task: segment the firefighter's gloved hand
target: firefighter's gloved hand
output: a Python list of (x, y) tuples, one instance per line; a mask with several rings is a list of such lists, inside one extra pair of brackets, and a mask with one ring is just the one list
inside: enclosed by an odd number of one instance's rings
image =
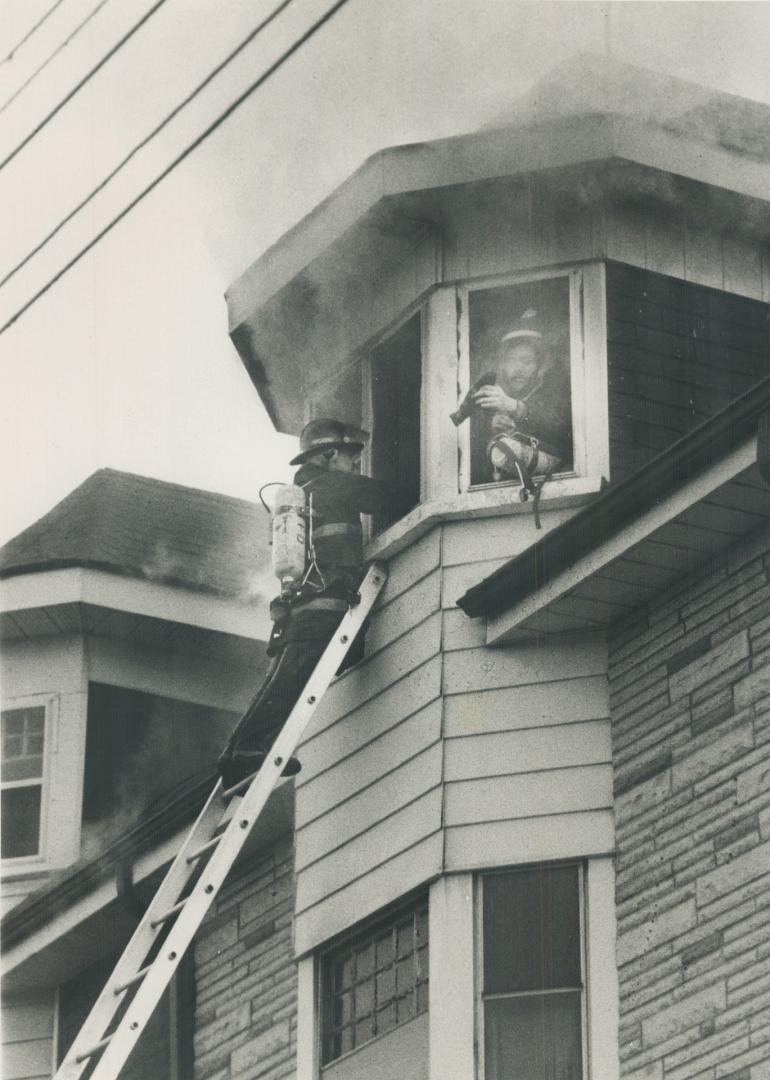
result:
[(271, 600), (269, 607), (269, 613), (271, 621), (275, 623), (279, 623), (285, 621), (289, 616), (291, 611), (290, 604), (284, 599), (279, 596)]

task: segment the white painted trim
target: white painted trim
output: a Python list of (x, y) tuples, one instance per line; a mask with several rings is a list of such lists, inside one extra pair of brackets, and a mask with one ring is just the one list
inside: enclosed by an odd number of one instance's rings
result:
[(615, 951), (617, 932), (616, 924), (614, 859), (610, 857), (588, 859), (587, 865), (585, 898), (587, 911), (586, 945), (589, 1078), (593, 1080), (619, 1080), (619, 989)]
[[(117, 898), (115, 876), (111, 875), (70, 907), (17, 944), (10, 947), (4, 956), (4, 973), (8, 981), (8, 990), (14, 989), (12, 972), (29, 958), (51, 946), (58, 939), (100, 911)], [(168, 838), (156, 848), (139, 856), (134, 866), (134, 880), (137, 884), (174, 858), (189, 829), (184, 829)]]
[(429, 898), (430, 1017), (429, 1032), (430, 1080), (475, 1080), (475, 1018), (474, 999), (475, 991), (474, 936), (474, 882), (472, 873), (443, 876), (430, 887)]
[(670, 522), (718, 488), (752, 466), (756, 460), (756, 437), (751, 437), (720, 460), (705, 473), (684, 484), (617, 534), (605, 541), (525, 599), (500, 614), (488, 618), (486, 641), (488, 645), (504, 643), (509, 635), (527, 619), (548, 606), (637, 544), (651, 537), (655, 531)]
[(305, 1080), (315, 1080), (319, 1073), (319, 989), (315, 955), (311, 954), (298, 961), (297, 997), (297, 1039), (296, 1076)]
[(456, 430), (448, 419), (449, 415), (456, 407), (458, 375), (457, 371), (456, 288), (451, 286), (434, 290), (428, 297), (424, 308), (423, 329), (423, 385), (428, 391), (423, 393), (423, 499), (428, 501), (456, 496), (458, 492), (458, 446)]
[(71, 568), (12, 576), (0, 582), (0, 611), (7, 612), (71, 603), (82, 603), (151, 617), (257, 640), (264, 640), (264, 628), (260, 627), (263, 598), (258, 596), (253, 603), (242, 603), (209, 593), (197, 592), (180, 587), (111, 574), (107, 572), (80, 568)]
[[(522, 503), (519, 498), (519, 486), (511, 483), (481, 487), (449, 498), (430, 500), (419, 505), (367, 544), (365, 551), (365, 559), (390, 558), (443, 521), (460, 520), (517, 514), (533, 515), (532, 502)], [(602, 481), (599, 475), (586, 477), (563, 477), (550, 480), (542, 492), (540, 507), (541, 516), (551, 509), (576, 508), (590, 501), (601, 489)]]
[(40, 799), (39, 832), (38, 851), (33, 855), (2, 859), (2, 874), (4, 881), (34, 875), (49, 869), (53, 862), (51, 836), (55, 826), (50, 813), (53, 764), (57, 752), (59, 737), (60, 694), (56, 693), (42, 693), (2, 699), (2, 712), (31, 708), (44, 708), (43, 741), (43, 758), (40, 776), (17, 781), (3, 781), (2, 790), (37, 786), (41, 788)]

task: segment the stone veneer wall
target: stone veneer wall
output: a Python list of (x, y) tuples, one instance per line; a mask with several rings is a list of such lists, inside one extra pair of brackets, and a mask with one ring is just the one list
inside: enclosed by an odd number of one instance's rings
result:
[(273, 1080), (294, 1075), (296, 1054), (296, 969), (292, 949), (293, 854), (291, 837), (286, 837), (269, 850), (259, 852), (238, 867), (218, 896), (215, 907), (195, 939), (195, 1080)]
[(770, 534), (765, 528), (623, 624), (611, 634), (610, 669), (617, 836), (618, 959), (620, 991), (620, 1053), (624, 1080), (768, 1080), (770, 1076), (770, 587), (768, 577)]

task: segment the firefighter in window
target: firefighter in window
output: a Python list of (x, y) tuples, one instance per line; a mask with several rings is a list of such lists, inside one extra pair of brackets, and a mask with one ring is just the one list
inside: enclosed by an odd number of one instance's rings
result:
[[(392, 501), (383, 483), (359, 474), (359, 461), (368, 433), (332, 418), (311, 421), (300, 434), (300, 452), (289, 464), (300, 466), (291, 485), (276, 485), (280, 488), (273, 506), (273, 566), (281, 581), (281, 595), (270, 604), (273, 626), (267, 650), (271, 660), (265, 679), (237, 726), (218, 762), (224, 788), (231, 788), (258, 770), (350, 604), (357, 602), (357, 590), (362, 578), (363, 545), (360, 515), (377, 513)], [(363, 637), (353, 643), (343, 666), (349, 666), (362, 657)], [(293, 776), (301, 769), (297, 758), (290, 758), (282, 773)]]
[[(523, 313), (516, 327), (503, 335), (499, 347), (498, 370), (482, 376), (472, 387), (453, 419), (457, 424), (477, 408), (489, 417), (489, 437), (486, 454), (491, 480), (515, 480), (520, 483), (522, 499), (538, 491), (543, 481), (571, 459), (571, 410), (568, 373), (553, 362), (536, 310), (530, 309)], [(534, 477), (541, 477), (541, 484), (535, 486)]]

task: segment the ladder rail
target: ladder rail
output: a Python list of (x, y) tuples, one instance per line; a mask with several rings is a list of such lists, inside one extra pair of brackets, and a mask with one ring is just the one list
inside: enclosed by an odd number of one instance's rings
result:
[[(198, 872), (199, 858), (187, 858), (207, 843), (222, 819), (221, 782), (216, 785), (93, 1008), (57, 1072), (53, 1080), (77, 1080), (90, 1065), (89, 1049), (102, 1046), (106, 1034), (131, 987), (140, 984), (91, 1073), (91, 1080), (115, 1080), (155, 1008), (280, 778), (285, 763), (292, 755), (335, 674), (370, 611), (388, 576), (383, 567), (376, 563), (371, 566), (360, 588), (361, 601), (345, 614), (278, 735), (266, 759), (246, 791), (208, 860)], [(180, 907), (156, 957), (146, 965), (146, 955), (171, 918), (161, 919), (176, 906)], [(179, 906), (179, 894), (197, 871), (200, 876), (183, 905)], [(147, 969), (141, 980), (136, 975), (145, 965)]]

